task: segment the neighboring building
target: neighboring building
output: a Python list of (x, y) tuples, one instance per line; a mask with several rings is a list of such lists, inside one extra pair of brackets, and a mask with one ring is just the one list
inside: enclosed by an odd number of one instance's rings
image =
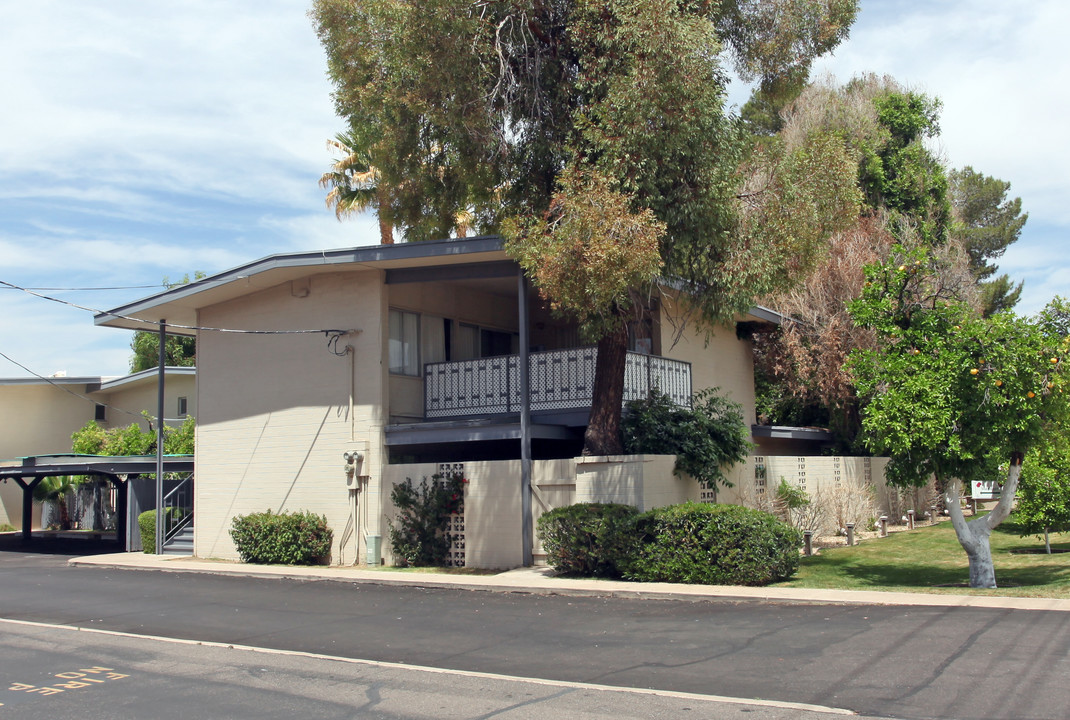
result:
[[(149, 429), (142, 412), (155, 416), (157, 409), (157, 370), (153, 369), (123, 377), (65, 377), (0, 379), (0, 464), (16, 464), (18, 458), (50, 454), (70, 453), (72, 444), (72, 434), (94, 419), (105, 428), (124, 427), (136, 422)], [(196, 416), (196, 368), (168, 367), (165, 371), (165, 411), (168, 424), (178, 425), (189, 415)], [(0, 524), (9, 524), (21, 530), (22, 506), (22, 490), (13, 481), (0, 481)], [(34, 510), (34, 527), (40, 524), (40, 506)]]
[[(308, 510), (326, 515), (335, 535), (334, 562), (390, 557), (389, 548), (378, 550), (391, 516), (389, 493), (394, 482), (461, 465), (469, 480), (465, 519), (468, 564), (495, 567), (519, 565), (530, 548), (522, 548), (521, 434), (519, 369), (526, 339), (530, 352), (530, 438), (534, 461), (531, 520), (551, 504), (571, 498), (636, 498), (641, 506), (699, 497), (696, 483), (672, 478), (671, 460), (579, 458), (590, 402), (595, 350), (582, 344), (576, 326), (555, 316), (523, 279), (497, 237), (476, 238), (276, 255), (154, 295), (96, 317), (99, 325), (152, 331), (162, 319), (173, 332), (198, 335), (195, 555), (206, 557), (236, 558), (228, 531), (234, 516), (256, 511)], [(718, 386), (743, 406), (746, 423), (756, 422), (750, 333), (730, 324), (711, 333), (685, 324), (671, 294), (654, 301), (651, 321), (632, 326), (626, 393), (639, 398), (655, 385), (681, 402), (689, 402), (692, 391)], [(350, 489), (343, 466), (343, 452), (361, 452), (359, 496)], [(778, 322), (776, 314), (758, 309), (739, 320), (749, 326)]]

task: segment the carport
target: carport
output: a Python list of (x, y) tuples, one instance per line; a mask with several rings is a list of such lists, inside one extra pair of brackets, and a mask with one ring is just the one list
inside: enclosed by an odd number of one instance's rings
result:
[[(60, 455), (44, 455), (21, 458), (21, 465), (0, 466), (0, 479), (13, 479), (23, 491), (22, 515), (22, 534), (24, 542), (32, 539), (32, 522), (33, 490), (45, 477), (58, 476), (96, 476), (105, 478), (121, 489), (117, 496), (116, 515), (123, 520), (116, 523), (116, 533), (119, 546), (125, 548), (128, 529), (126, 481), (142, 475), (154, 475), (157, 471), (158, 458), (154, 456), (130, 456), (122, 457), (64, 454)], [(162, 460), (165, 473), (192, 473), (194, 469), (193, 455), (165, 455)]]

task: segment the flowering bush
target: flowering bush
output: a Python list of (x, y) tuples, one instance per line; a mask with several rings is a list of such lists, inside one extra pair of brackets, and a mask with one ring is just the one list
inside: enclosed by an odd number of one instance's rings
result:
[(464, 505), (464, 486), (468, 481), (459, 474), (434, 474), (429, 482), (426, 477), (416, 486), (410, 477), (405, 482), (395, 484), (391, 493), (391, 499), (397, 511), (395, 522), (390, 523), (389, 534), (396, 563), (418, 566), (447, 566), (453, 537), (448, 531), (451, 515), (463, 513)]

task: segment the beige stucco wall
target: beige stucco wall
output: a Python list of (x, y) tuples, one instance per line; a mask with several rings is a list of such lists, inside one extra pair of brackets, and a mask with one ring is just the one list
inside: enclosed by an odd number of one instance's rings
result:
[[(96, 402), (67, 393), (62, 387), (43, 383), (37, 384), (0, 386), (0, 460), (11, 460), (26, 456), (70, 452), (72, 434), (94, 418)], [(22, 528), (22, 489), (13, 481), (0, 482), (0, 524), (9, 524), (18, 529)], [(33, 527), (40, 527), (41, 507), (35, 503), (33, 514)], [(72, 384), (68, 389), (81, 395), (88, 393), (85, 384)]]
[[(139, 422), (143, 429), (148, 429), (148, 424), (141, 415), (144, 410), (155, 416), (157, 409), (157, 383), (155, 375), (142, 381), (118, 385), (110, 389), (104, 389), (92, 395), (97, 401), (109, 405), (106, 422), (102, 424), (106, 427), (125, 427), (134, 422)], [(164, 414), (170, 426), (180, 425), (184, 419), (178, 416), (178, 397), (187, 397), (187, 415), (197, 418), (196, 385), (196, 376), (192, 374), (170, 374), (164, 379), (165, 394)]]
[(516, 332), (518, 328), (518, 307), (515, 293), (505, 296), (490, 293), (453, 283), (431, 283), (417, 282), (388, 285), (389, 307), (430, 314), (484, 327)]
[[(673, 477), (674, 456), (615, 456), (535, 461), (532, 468), (532, 514), (533, 528), (539, 516), (551, 509), (579, 502), (616, 502), (634, 505), (642, 510), (686, 501), (695, 481)], [(523, 561), (521, 529), (521, 498), (520, 461), (463, 462), (464, 477), (469, 480), (465, 493), (466, 566), (482, 568), (508, 568), (520, 566)], [(438, 465), (426, 463), (387, 466), (384, 470), (383, 544), (385, 561), (389, 564), (394, 561), (386, 529), (396, 513), (389, 499), (389, 489), (410, 477), (415, 483), (438, 472)], [(536, 536), (534, 554), (537, 562), (542, 553)]]
[[(521, 513), (520, 460), (503, 461), (463, 462), (463, 473), (468, 482), (465, 491), (465, 545), (467, 566), (485, 568), (510, 568), (522, 565), (523, 555), (520, 522)], [(383, 542), (385, 562), (392, 564), (394, 559), (388, 536), (388, 523), (394, 518), (395, 510), (389, 498), (389, 492), (393, 485), (409, 478), (418, 483), (438, 472), (438, 465), (430, 463), (418, 464), (391, 465), (384, 469)], [(557, 464), (570, 461), (551, 461)]]
[[(750, 341), (737, 339), (734, 326), (720, 326), (711, 329), (707, 345), (707, 329), (692, 319), (684, 323), (680, 318), (679, 309), (666, 299), (662, 307), (663, 320), (656, 326), (660, 329), (661, 355), (667, 357), (691, 363), (692, 373), (692, 387), (694, 392), (713, 387), (718, 387), (733, 400), (743, 406), (744, 421), (748, 426), (756, 422), (752, 350)], [(678, 330), (682, 325), (684, 331), (677, 336)]]
[(277, 512), (306, 510), (325, 515), (334, 531), (333, 562), (352, 563), (358, 555), (352, 525), (352, 492), (347, 489), (342, 453), (351, 448), (365, 452), (362, 474), (369, 476), (360, 498), (362, 530), (379, 533), (379, 514), (367, 508), (379, 508), (386, 376), (380, 339), (386, 322), (387, 304), (380, 271), (315, 275), (306, 282), (288, 283), (201, 310), (199, 324), (218, 327), (279, 330), (336, 328), (361, 331), (343, 338), (336, 349), (354, 348), (340, 357), (330, 351), (324, 334), (247, 335), (204, 332), (198, 337), (199, 362), (195, 555), (203, 557), (236, 558), (236, 552), (228, 533), (233, 516), (270, 509)]
[[(386, 286), (390, 308), (432, 315), (486, 328), (514, 332), (518, 330), (518, 304), (515, 296), (505, 297), (451, 283), (404, 283)], [(389, 375), (390, 417), (397, 422), (414, 422), (424, 419), (423, 377)], [(387, 343), (384, 338), (384, 350), (388, 353)], [(388, 367), (388, 355), (383, 358)]]

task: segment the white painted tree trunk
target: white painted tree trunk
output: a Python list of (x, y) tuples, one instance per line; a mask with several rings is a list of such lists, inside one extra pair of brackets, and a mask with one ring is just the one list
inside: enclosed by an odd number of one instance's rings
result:
[(1021, 455), (1015, 454), (1011, 459), (1007, 480), (1004, 485), (999, 502), (996, 507), (988, 515), (976, 518), (967, 522), (960, 507), (961, 483), (957, 478), (948, 482), (945, 501), (959, 541), (966, 553), (969, 561), (969, 584), (971, 588), (997, 588), (990, 544), (991, 531), (1000, 524), (1011, 512), (1021, 471)]

